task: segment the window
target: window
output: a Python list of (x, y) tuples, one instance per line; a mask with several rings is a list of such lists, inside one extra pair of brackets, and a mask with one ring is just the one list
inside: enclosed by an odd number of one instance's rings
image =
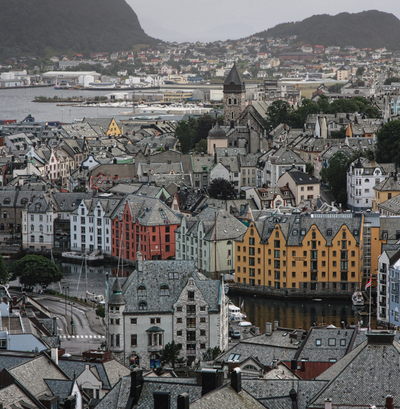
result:
[(206, 307), (205, 306), (201, 306), (200, 308), (201, 309), (199, 310), (204, 312), (206, 309)]
[(169, 296), (169, 289), (168, 285), (162, 285), (161, 288), (161, 293), (160, 291), (161, 296)]
[(187, 328), (196, 328), (196, 318), (187, 318), (186, 321), (187, 321), (186, 324)]
[(182, 318), (177, 318), (177, 323), (179, 323), (177, 324), (182, 323)]
[(116, 334), (116, 346), (119, 347), (120, 345), (120, 334)]
[(201, 317), (200, 319), (200, 323), (205, 323), (206, 322), (206, 318), (205, 317)]
[(328, 345), (331, 346), (336, 346), (336, 339), (334, 338), (329, 338), (328, 341)]
[(346, 346), (346, 339), (340, 339), (340, 346)]
[(131, 334), (131, 346), (137, 346), (137, 334)]
[(194, 301), (195, 297), (195, 295), (194, 291), (188, 291), (188, 300), (190, 301)]
[(137, 318), (131, 318), (130, 321), (131, 324), (137, 324)]
[(138, 296), (141, 297), (146, 297), (147, 295), (146, 287), (142, 285), (141, 284), (138, 288)]
[(321, 346), (322, 344), (322, 340), (320, 339), (316, 339), (316, 346)]
[(187, 314), (195, 314), (196, 312), (196, 305), (187, 305), (186, 308)]
[(139, 304), (139, 310), (142, 311), (147, 310), (147, 303), (143, 301), (142, 300)]
[(200, 336), (206, 336), (206, 331), (204, 330), (200, 330)]
[(178, 330), (177, 332), (177, 336), (182, 336), (182, 330)]

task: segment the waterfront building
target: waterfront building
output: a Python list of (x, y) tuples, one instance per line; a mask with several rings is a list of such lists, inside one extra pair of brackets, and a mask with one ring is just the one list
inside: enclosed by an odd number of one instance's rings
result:
[(133, 261), (137, 261), (137, 252), (140, 251), (145, 260), (163, 260), (172, 259), (175, 255), (175, 229), (181, 224), (181, 218), (160, 200), (156, 198), (137, 195), (128, 195), (120, 202), (111, 215), (111, 255)]
[(234, 269), (235, 251), (234, 240), (243, 235), (246, 231), (246, 226), (227, 211), (209, 206), (195, 217), (184, 217), (180, 226), (175, 231), (176, 255), (176, 260), (194, 260), (197, 269), (208, 277), (214, 277), (216, 271), (220, 274), (232, 273)]
[(266, 286), (276, 289), (291, 289), (297, 292), (321, 291), (331, 292), (346, 291), (350, 292), (361, 285), (362, 276), (363, 238), (363, 219), (362, 214), (345, 213), (319, 213), (303, 214), (296, 213), (289, 215), (277, 215), (265, 216), (257, 221), (252, 221), (243, 237), (236, 241), (236, 261), (235, 282), (243, 284), (247, 284), (251, 286)]
[(113, 291), (106, 303), (107, 342), (116, 359), (128, 366), (133, 364), (146, 368), (157, 368), (160, 364), (160, 351), (173, 340), (181, 347), (181, 357), (187, 359), (189, 365), (196, 359), (200, 359), (205, 350), (218, 346), (222, 351), (228, 347), (228, 299), (225, 294), (223, 280), (210, 280), (195, 269), (194, 261), (143, 261), (139, 251), (137, 271), (124, 280), (117, 278), (109, 283)]
[(84, 253), (91, 253), (96, 250), (104, 254), (111, 255), (112, 251), (111, 244), (112, 240), (111, 227), (111, 216), (122, 199), (116, 196), (108, 197), (100, 197), (92, 198), (86, 197), (78, 201), (78, 205), (71, 211), (70, 224), (70, 230), (71, 250), (76, 251), (80, 251)]

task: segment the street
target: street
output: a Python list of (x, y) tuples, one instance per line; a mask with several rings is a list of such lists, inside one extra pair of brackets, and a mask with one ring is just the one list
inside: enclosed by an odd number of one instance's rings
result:
[(87, 307), (70, 301), (60, 300), (44, 297), (35, 297), (35, 300), (51, 311), (57, 318), (57, 323), (61, 344), (61, 348), (65, 348), (66, 353), (73, 355), (81, 355), (83, 351), (91, 349), (98, 349), (104, 340), (105, 331), (101, 324), (101, 319), (95, 315), (93, 308)]

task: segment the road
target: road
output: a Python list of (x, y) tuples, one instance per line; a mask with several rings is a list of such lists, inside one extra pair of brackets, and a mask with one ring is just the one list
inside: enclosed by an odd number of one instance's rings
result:
[[(80, 355), (85, 351), (91, 349), (98, 349), (104, 340), (105, 333), (100, 323), (100, 319), (93, 314), (93, 309), (68, 301), (67, 305), (64, 300), (57, 300), (38, 296), (35, 300), (51, 311), (57, 318), (57, 324), (61, 342), (61, 348), (65, 348), (66, 352), (72, 355)], [(91, 316), (89, 323), (88, 316)], [(71, 326), (71, 316), (73, 324)], [(95, 330), (92, 329), (94, 326)]]

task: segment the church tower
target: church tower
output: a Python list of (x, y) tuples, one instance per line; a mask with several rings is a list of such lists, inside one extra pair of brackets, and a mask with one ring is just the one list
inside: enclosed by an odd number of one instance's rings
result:
[(229, 126), (233, 120), (234, 122), (238, 118), (245, 108), (245, 84), (235, 64), (234, 64), (232, 68), (224, 82), (223, 89), (224, 120), (224, 125)]

